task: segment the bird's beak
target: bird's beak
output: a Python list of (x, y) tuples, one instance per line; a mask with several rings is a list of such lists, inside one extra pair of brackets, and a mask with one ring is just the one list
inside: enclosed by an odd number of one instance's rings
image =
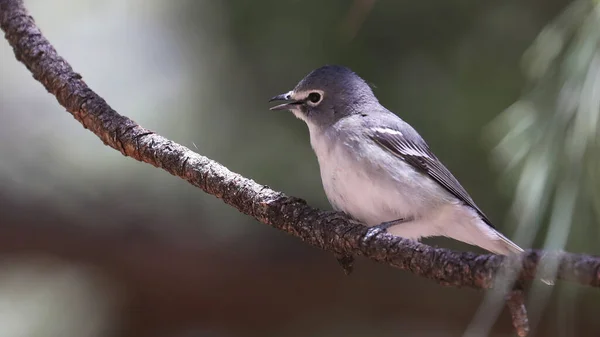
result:
[(269, 102), (276, 101), (285, 101), (285, 103), (272, 107), (269, 109), (273, 111), (278, 110), (287, 110), (292, 109), (294, 105), (297, 105), (303, 103), (300, 101), (298, 101), (291, 99), (291, 92), (287, 92), (287, 93), (282, 94), (272, 97), (269, 101)]

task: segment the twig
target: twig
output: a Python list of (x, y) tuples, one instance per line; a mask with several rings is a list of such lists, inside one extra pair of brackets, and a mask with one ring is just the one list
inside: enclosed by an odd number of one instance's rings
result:
[(506, 301), (507, 306), (511, 314), (513, 325), (516, 329), (517, 333), (520, 337), (525, 337), (529, 332), (529, 322), (525, 305), (525, 302), (523, 286), (521, 282), (517, 282), (514, 287), (507, 296)]

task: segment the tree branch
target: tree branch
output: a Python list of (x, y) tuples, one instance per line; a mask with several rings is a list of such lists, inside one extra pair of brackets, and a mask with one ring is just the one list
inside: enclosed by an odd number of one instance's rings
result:
[[(494, 275), (505, 260), (502, 256), (455, 252), (447, 249), (435, 248), (413, 241), (381, 233), (364, 240), (367, 233), (367, 227), (350, 220), (341, 213), (323, 211), (310, 207), (301, 199), (289, 197), (231, 171), (219, 164), (153, 132), (140, 126), (129, 118), (120, 115), (95, 93), (57, 52), (36, 26), (33, 19), (27, 12), (21, 0), (0, 0), (0, 26), (14, 51), (16, 58), (26, 66), (37, 80), (85, 127), (98, 136), (105, 144), (119, 151), (124, 155), (160, 168), (221, 199), (241, 212), (275, 228), (282, 230), (312, 245), (341, 256), (362, 256), (446, 285), (484, 289), (492, 287)], [(594, 287), (600, 287), (600, 258), (593, 256), (558, 252), (559, 266), (556, 278)], [(524, 255), (518, 280), (533, 280), (541, 258), (546, 254), (542, 251), (530, 250)], [(515, 304), (510, 306), (521, 309), (522, 305)], [(515, 292), (512, 297), (518, 299)]]
[(507, 305), (511, 313), (513, 324), (518, 335), (521, 337), (527, 336), (529, 332), (529, 324), (527, 315), (527, 311), (525, 307), (525, 303), (524, 292), (521, 282), (517, 282), (512, 290), (508, 294), (506, 299)]

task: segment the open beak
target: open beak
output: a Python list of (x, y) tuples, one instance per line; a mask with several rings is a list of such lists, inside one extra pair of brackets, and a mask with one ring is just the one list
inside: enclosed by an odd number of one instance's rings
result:
[(286, 93), (282, 94), (272, 97), (269, 101), (269, 102), (276, 101), (285, 101), (285, 103), (272, 107), (269, 109), (273, 111), (278, 110), (286, 110), (293, 109), (294, 105), (297, 105), (302, 103), (302, 101), (298, 101), (291, 99), (291, 94), (290, 96), (291, 91)]

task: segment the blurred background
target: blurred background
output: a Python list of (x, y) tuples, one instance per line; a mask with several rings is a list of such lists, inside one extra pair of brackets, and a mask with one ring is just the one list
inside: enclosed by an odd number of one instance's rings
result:
[[(600, 255), (598, 155), (596, 135), (600, 100), (599, 16), (593, 0), (532, 0), (478, 1), (442, 0), (404, 1), (349, 0), (177, 1), (143, 0), (26, 0), (26, 5), (47, 38), (93, 89), (121, 114), (258, 182), (306, 200), (314, 206), (329, 210), (305, 125), (290, 113), (269, 111), (268, 97), (287, 91), (312, 69), (331, 62), (349, 66), (374, 86), (381, 103), (415, 126), (501, 231), (524, 247), (559, 249)], [(447, 287), (359, 258), (353, 276), (346, 277), (333, 257), (235, 211), (217, 199), (160, 170), (125, 157), (107, 146), (71, 118), (16, 59), (5, 40), (0, 45), (0, 336), (154, 336), (159, 337), (312, 336), (514, 336), (509, 313), (501, 306), (486, 306), (486, 292)], [(600, 291), (559, 282), (555, 287), (532, 286), (528, 300), (534, 336), (600, 336)], [(431, 239), (424, 242), (460, 250), (480, 250), (448, 239)]]

